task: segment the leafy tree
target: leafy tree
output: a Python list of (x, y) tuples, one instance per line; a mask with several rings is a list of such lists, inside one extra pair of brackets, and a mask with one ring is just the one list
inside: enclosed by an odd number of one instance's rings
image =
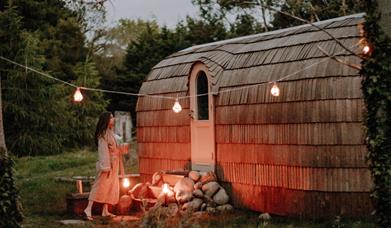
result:
[(362, 85), (367, 112), (365, 121), (367, 136), (368, 160), (374, 183), (374, 188), (372, 194), (375, 204), (375, 214), (378, 219), (378, 223), (379, 227), (391, 227), (391, 98), (391, 80), (390, 76), (391, 72), (391, 39), (387, 36), (379, 25), (381, 9), (378, 6), (378, 2), (371, 0), (366, 2), (368, 11), (364, 25), (365, 36), (367, 41), (371, 46), (373, 50), (366, 56), (361, 73), (364, 77)]
[[(22, 212), (17, 189), (16, 189), (14, 177), (15, 173), (13, 168), (14, 164), (8, 154), (4, 135), (2, 106), (3, 106), (1, 84), (4, 74), (5, 73), (0, 71), (1, 80), (0, 81), (0, 219), (0, 227), (21, 227), (20, 223), (23, 219)], [(17, 15), (14, 9), (10, 9), (5, 11), (0, 11), (0, 28), (6, 28), (8, 30), (12, 32), (18, 30), (20, 19)], [(7, 40), (9, 45), (13, 46), (14, 42), (18, 42), (17, 38), (13, 39), (4, 39), (8, 35), (1, 29), (0, 32), (0, 42)], [(4, 48), (0, 46), (0, 54), (3, 54)], [(0, 7), (5, 7), (2, 4)], [(3, 63), (2, 67), (6, 65)]]
[[(327, 1), (319, 0), (285, 0), (280, 3), (275, 5), (275, 7), (280, 7), (281, 11), (289, 13), (296, 16), (312, 22), (329, 19), (337, 17), (361, 12), (365, 12), (364, 0), (331, 0)], [(303, 23), (291, 17), (279, 13), (275, 13), (273, 21), (272, 20), (273, 29), (277, 29), (289, 27), (302, 24)]]
[[(73, 96), (72, 92), (68, 92), (67, 98), (70, 109), (71, 117), (73, 121), (70, 121), (67, 129), (68, 136), (65, 144), (72, 147), (85, 146), (94, 146), (94, 133), (98, 114), (104, 111), (108, 103), (104, 98), (101, 92), (90, 91), (82, 90), (83, 100), (81, 103), (76, 103), (72, 101)], [(94, 63), (88, 60), (83, 63), (79, 63), (76, 65), (74, 70), (78, 78), (74, 83), (85, 87), (96, 88), (100, 88), (100, 79), (99, 74)]]
[[(62, 151), (62, 144), (64, 140), (65, 125), (61, 124), (67, 121), (67, 113), (63, 98), (64, 94), (62, 85), (53, 84), (52, 80), (45, 78), (34, 73), (16, 66), (10, 66), (5, 73), (6, 78), (3, 84), (4, 113), (6, 140), (7, 144), (12, 152), (17, 155), (29, 155), (58, 153)], [(23, 42), (14, 60), (18, 62), (23, 62), (36, 69), (42, 70), (44, 62), (44, 58), (40, 49), (40, 44), (36, 35), (26, 32), (21, 32)]]

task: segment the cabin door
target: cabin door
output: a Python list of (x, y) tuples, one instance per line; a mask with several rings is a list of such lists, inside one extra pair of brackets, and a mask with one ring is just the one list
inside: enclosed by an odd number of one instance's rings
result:
[(214, 117), (214, 108), (213, 95), (208, 93), (211, 91), (211, 83), (208, 69), (203, 63), (196, 63), (191, 71), (190, 80), (190, 98), (191, 122), (191, 160), (192, 170), (209, 171), (215, 171), (215, 140)]

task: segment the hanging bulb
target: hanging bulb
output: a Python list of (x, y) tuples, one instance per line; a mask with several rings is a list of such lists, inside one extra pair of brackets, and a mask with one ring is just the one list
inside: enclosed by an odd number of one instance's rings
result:
[(83, 100), (83, 96), (81, 92), (79, 87), (78, 87), (75, 92), (74, 95), (74, 101), (77, 102), (81, 102)]
[(176, 113), (178, 113), (182, 111), (182, 108), (178, 100), (178, 98), (176, 98), (175, 102), (172, 108), (172, 110)]
[(366, 55), (370, 55), (372, 51), (372, 47), (371, 45), (366, 38), (363, 38), (359, 40), (360, 48), (361, 46), (362, 50), (361, 48), (362, 54)]
[(130, 185), (129, 179), (128, 178), (124, 178), (122, 181), (122, 184), (124, 188), (128, 188)]
[(280, 94), (280, 90), (276, 83), (273, 83), (273, 87), (271, 89), (271, 94), (274, 96), (279, 96)]
[(363, 54), (368, 55), (366, 54), (370, 53), (371, 48), (370, 47), (369, 45), (365, 45), (362, 50), (363, 52)]

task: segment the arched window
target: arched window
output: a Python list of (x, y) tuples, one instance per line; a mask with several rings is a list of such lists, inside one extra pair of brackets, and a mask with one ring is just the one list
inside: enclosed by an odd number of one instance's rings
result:
[[(209, 118), (209, 113), (208, 106), (209, 108), (208, 99), (208, 80), (206, 74), (202, 71), (198, 74), (196, 83), (197, 99), (197, 119), (200, 120), (208, 120)], [(200, 95), (203, 94), (205, 95)]]

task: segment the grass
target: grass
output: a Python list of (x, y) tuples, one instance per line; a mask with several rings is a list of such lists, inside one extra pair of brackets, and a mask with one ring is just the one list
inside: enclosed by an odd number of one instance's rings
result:
[[(70, 192), (76, 192), (76, 187), (74, 183), (55, 182), (55, 177), (90, 176), (95, 175), (95, 164), (97, 157), (97, 153), (87, 150), (79, 150), (77, 151), (72, 151), (58, 155), (16, 158), (16, 179), (19, 190), (25, 218), (23, 222), (23, 227), (59, 227), (58, 220), (65, 219), (72, 219), (72, 216), (66, 214), (66, 208), (65, 195)], [(189, 216), (183, 216), (172, 218), (167, 218), (160, 220), (153, 219), (152, 223), (148, 227), (156, 225), (169, 227), (175, 226), (190, 227), (257, 227), (258, 217), (259, 213), (255, 212), (235, 210), (235, 212), (229, 214), (203, 215), (199, 217)], [(314, 221), (285, 218), (273, 216), (267, 227), (352, 227), (356, 228), (365, 227), (375, 227), (374, 223), (370, 221), (359, 221), (345, 220), (344, 218), (339, 222), (335, 220), (325, 221)], [(71, 225), (66, 227), (136, 227), (145, 224), (145, 219), (139, 223), (131, 222), (114, 223), (99, 219), (93, 223), (87, 223), (83, 226)], [(127, 159), (125, 165), (126, 173), (137, 173), (138, 169), (134, 159)]]

